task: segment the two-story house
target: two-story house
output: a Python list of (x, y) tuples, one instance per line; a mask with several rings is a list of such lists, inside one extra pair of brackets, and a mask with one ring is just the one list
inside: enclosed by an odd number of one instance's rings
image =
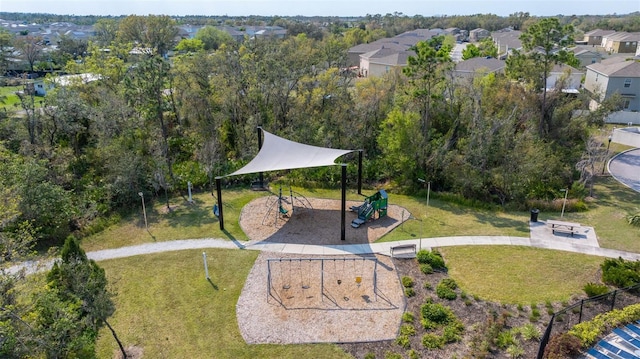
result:
[(640, 62), (617, 57), (587, 66), (584, 88), (590, 92), (597, 95), (600, 102), (616, 93), (620, 94), (624, 100), (623, 108), (627, 111), (640, 111)]
[(584, 43), (585, 41), (587, 45), (594, 45), (601, 46), (603, 38), (603, 36), (609, 35), (615, 33), (615, 31), (613, 30), (607, 30), (595, 29), (584, 34), (584, 39), (583, 37)]

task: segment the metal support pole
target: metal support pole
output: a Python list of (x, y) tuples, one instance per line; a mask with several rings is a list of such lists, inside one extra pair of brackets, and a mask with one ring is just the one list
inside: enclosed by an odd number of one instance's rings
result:
[(373, 275), (374, 287), (374, 296), (376, 302), (377, 300), (377, 267), (378, 261), (376, 258), (374, 261), (374, 271)]
[(209, 271), (208, 273), (208, 268), (207, 257), (205, 252), (203, 252), (203, 260), (204, 264), (205, 276), (207, 280), (210, 280)]
[(358, 194), (361, 195), (362, 195), (362, 170), (363, 154), (363, 150), (359, 150), (358, 153)]
[(612, 137), (610, 134), (608, 138), (608, 143), (605, 157), (603, 165), (602, 174), (606, 173), (605, 172), (605, 170), (607, 163), (607, 162), (609, 155), (609, 150), (612, 139)]
[(222, 205), (221, 186), (221, 177), (217, 177), (215, 178), (216, 182), (217, 200), (218, 204), (218, 210), (219, 226), (220, 230), (224, 231), (223, 209)]
[(189, 180), (188, 183), (188, 202), (191, 203), (193, 202), (192, 197), (192, 191), (191, 193), (192, 184)]
[(341, 201), (341, 240), (345, 241), (345, 237), (346, 207), (346, 171), (346, 164), (342, 164), (342, 178)]
[[(258, 126), (257, 128), (258, 142), (258, 152), (261, 150), (262, 146), (262, 130), (261, 126)], [(264, 181), (263, 172), (259, 172), (259, 185), (261, 189), (264, 188)]]
[(563, 217), (564, 213), (567, 199), (568, 191), (570, 189), (566, 188), (568, 189), (562, 189), (560, 190), (565, 192), (561, 214), (561, 220)]
[(324, 301), (324, 259), (321, 259), (321, 301)]
[(141, 198), (143, 211), (143, 214), (145, 225), (146, 230), (148, 231), (148, 223), (146, 213), (146, 209), (145, 205), (144, 196), (143, 192), (139, 192), (138, 194)]

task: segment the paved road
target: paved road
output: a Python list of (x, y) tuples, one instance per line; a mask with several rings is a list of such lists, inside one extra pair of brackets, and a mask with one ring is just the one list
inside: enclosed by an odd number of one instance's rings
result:
[(620, 182), (638, 192), (640, 192), (640, 148), (630, 150), (619, 154), (613, 157), (608, 164), (608, 169), (614, 178)]

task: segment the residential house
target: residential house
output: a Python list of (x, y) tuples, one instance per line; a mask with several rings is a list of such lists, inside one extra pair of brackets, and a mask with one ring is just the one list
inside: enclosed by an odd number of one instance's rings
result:
[(393, 70), (399, 69), (407, 65), (407, 60), (409, 56), (416, 56), (415, 52), (408, 50), (400, 50), (382, 47), (382, 48), (364, 54), (360, 56), (360, 75), (364, 77), (375, 76), (381, 76)]
[(629, 111), (640, 111), (640, 62), (633, 60), (627, 60), (617, 57), (587, 66), (584, 88), (594, 94), (598, 95), (599, 103), (616, 93), (620, 94), (624, 100), (624, 110)]
[(360, 65), (361, 55), (383, 48), (390, 49), (394, 49), (400, 52), (405, 51), (419, 42), (427, 40), (435, 36), (441, 35), (445, 32), (440, 29), (415, 29), (417, 30), (408, 31), (391, 38), (385, 38), (369, 43), (356, 45), (348, 50), (348, 58), (349, 66), (356, 66)]
[(472, 79), (479, 76), (484, 76), (491, 73), (504, 73), (505, 66), (505, 61), (490, 57), (476, 57), (457, 63), (453, 71), (454, 76), (459, 79)]
[(603, 36), (609, 35), (615, 33), (615, 31), (613, 30), (607, 30), (595, 29), (584, 34), (584, 38), (583, 39), (587, 46), (588, 45), (596, 46), (601, 46), (603, 38)]
[(585, 73), (565, 64), (556, 64), (549, 73), (547, 79), (547, 91), (553, 91), (558, 89), (558, 87), (562, 87), (562, 91), (566, 93), (578, 93), (581, 87), (582, 79)]
[(492, 33), (491, 36), (498, 49), (498, 56), (500, 59), (504, 59), (511, 53), (515, 50), (522, 50), (522, 43), (520, 39), (521, 33), (523, 32), (509, 29), (504, 29)]
[(477, 28), (472, 30), (469, 32), (469, 41), (474, 42), (478, 42), (485, 38), (490, 37), (491, 33), (487, 30), (481, 28)]
[(615, 33), (608, 36), (603, 40), (603, 46), (606, 51), (612, 53), (630, 53), (635, 54), (637, 50), (640, 39), (640, 33), (636, 32), (637, 33), (618, 32), (620, 33)]
[(48, 91), (49, 91), (57, 86), (67, 86), (75, 84), (86, 84), (98, 80), (102, 77), (100, 75), (88, 73), (83, 74), (65, 75), (55, 77), (35, 80), (33, 84), (33, 89), (37, 96), (45, 96)]
[(580, 62), (580, 67), (585, 67), (588, 65), (600, 62), (602, 59), (602, 54), (596, 51), (591, 49), (591, 47), (579, 46), (571, 49), (575, 56)]

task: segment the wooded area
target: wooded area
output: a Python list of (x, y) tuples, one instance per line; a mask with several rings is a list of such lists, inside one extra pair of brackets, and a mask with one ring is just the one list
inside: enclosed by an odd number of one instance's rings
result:
[[(575, 30), (572, 19), (534, 19), (525, 14), (515, 14), (507, 19), (488, 15), (445, 19), (369, 16), (360, 27), (349, 29), (340, 26), (316, 33), (314, 27), (290, 25), (285, 39), (263, 38), (237, 42), (214, 28), (205, 27), (194, 39), (176, 43), (176, 20), (166, 16), (132, 16), (121, 19), (98, 19), (96, 37), (86, 44), (68, 38), (48, 60), (66, 74), (97, 74), (100, 80), (55, 87), (42, 98), (26, 87), (20, 94), (20, 106), (0, 113), (0, 262), (16, 260), (29, 253), (36, 242), (60, 243), (71, 234), (82, 237), (96, 220), (139, 204), (141, 195), (170, 203), (172, 196), (185, 195), (188, 181), (201, 191), (211, 191), (214, 177), (235, 171), (257, 153), (256, 125), (290, 140), (325, 147), (365, 150), (364, 177), (370, 186), (382, 183), (391, 190), (410, 192), (421, 189), (418, 177), (429, 180), (433, 191), (448, 192), (467, 199), (512, 208), (526, 208), (529, 200), (557, 198), (561, 188), (572, 188), (571, 196), (583, 196), (596, 171), (592, 165), (605, 159), (604, 147), (590, 134), (602, 124), (606, 114), (620, 106), (615, 99), (595, 112), (587, 112), (588, 95), (540, 91), (552, 64), (571, 61), (567, 54), (550, 51), (557, 45), (571, 40)], [(415, 27), (484, 27), (491, 30), (507, 25), (523, 29), (525, 50), (507, 63), (507, 76), (494, 74), (463, 81), (454, 77), (446, 38), (418, 43), (407, 67), (378, 78), (357, 78), (347, 68), (347, 48)], [(288, 181), (299, 185), (325, 186), (338, 185), (339, 173), (334, 167), (265, 174), (274, 178), (285, 175)], [(38, 64), (42, 49), (37, 39), (17, 38), (1, 33), (0, 47), (17, 46), (27, 55), (32, 68)], [(18, 334), (25, 329), (12, 313), (9, 293), (14, 284), (3, 282), (2, 323)], [(85, 344), (43, 336), (30, 343), (43, 352), (59, 345), (69, 350), (86, 350)], [(589, 26), (636, 27), (637, 17), (600, 19)], [(89, 334), (111, 313), (107, 304), (104, 314), (90, 322)], [(85, 318), (85, 314), (69, 309), (69, 321)], [(355, 181), (356, 163), (349, 164), (350, 180)], [(540, 35), (551, 28), (558, 34), (552, 38)], [(237, 179), (244, 186), (254, 179), (249, 176)], [(177, 56), (164, 56), (178, 45)], [(50, 276), (67, 274), (58, 267)], [(576, 17), (578, 26), (587, 19)], [(49, 297), (53, 301), (70, 297)], [(132, 53), (133, 48), (148, 50)]]

